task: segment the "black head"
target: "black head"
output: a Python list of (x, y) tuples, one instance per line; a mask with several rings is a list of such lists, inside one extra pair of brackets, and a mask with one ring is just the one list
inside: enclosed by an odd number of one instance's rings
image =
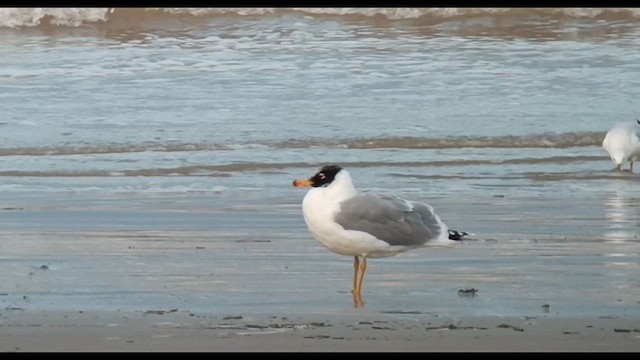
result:
[(319, 170), (316, 174), (309, 179), (313, 187), (327, 186), (334, 181), (335, 177), (342, 169), (339, 165), (326, 165)]

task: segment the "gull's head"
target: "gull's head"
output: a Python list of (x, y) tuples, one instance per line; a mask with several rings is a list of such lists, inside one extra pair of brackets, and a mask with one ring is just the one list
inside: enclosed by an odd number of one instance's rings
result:
[(612, 154), (611, 155), (611, 159), (613, 163), (617, 166), (622, 164), (625, 160), (625, 154), (621, 152), (617, 152)]
[(331, 164), (322, 167), (318, 172), (308, 179), (297, 179), (293, 181), (293, 186), (298, 187), (309, 187), (307, 186), (316, 187), (327, 186), (334, 181), (336, 176), (342, 169), (340, 166)]

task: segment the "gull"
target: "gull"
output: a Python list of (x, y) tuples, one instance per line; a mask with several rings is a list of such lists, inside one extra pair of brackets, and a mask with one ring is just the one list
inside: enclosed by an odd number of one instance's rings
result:
[(454, 230), (450, 230), (434, 211), (433, 207), (427, 204), (411, 201), (389, 194), (363, 193), (357, 190), (348, 171), (337, 165), (325, 165), (314, 175), (307, 179), (297, 179), (292, 182), (294, 187), (312, 187), (305, 196), (302, 203), (303, 216), (309, 231), (316, 240), (330, 251), (342, 255), (354, 257), (353, 298), (355, 307), (362, 307), (364, 303), (361, 293), (362, 285), (367, 268), (367, 259), (389, 257), (414, 249), (426, 246), (451, 246), (471, 233)]
[[(607, 133), (603, 141), (602, 146), (607, 152), (611, 158), (618, 172), (622, 172), (622, 166), (624, 162), (630, 162), (630, 171), (634, 173), (634, 161), (640, 159), (640, 140), (636, 132), (636, 122), (622, 122), (614, 125)], [(640, 120), (636, 120), (638, 124), (640, 124)]]

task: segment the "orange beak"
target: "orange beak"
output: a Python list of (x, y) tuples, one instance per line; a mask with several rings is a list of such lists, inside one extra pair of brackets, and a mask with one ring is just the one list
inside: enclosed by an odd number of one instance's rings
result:
[(309, 187), (313, 185), (313, 182), (307, 179), (297, 179), (293, 181), (293, 186), (296, 187)]

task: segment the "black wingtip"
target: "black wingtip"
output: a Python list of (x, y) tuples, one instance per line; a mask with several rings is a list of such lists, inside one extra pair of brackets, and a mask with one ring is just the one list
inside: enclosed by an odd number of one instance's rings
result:
[(636, 119), (638, 123), (639, 125), (640, 123), (640, 119)]
[(462, 231), (454, 230), (448, 230), (450, 240), (460, 241), (465, 236), (470, 235), (470, 233)]

